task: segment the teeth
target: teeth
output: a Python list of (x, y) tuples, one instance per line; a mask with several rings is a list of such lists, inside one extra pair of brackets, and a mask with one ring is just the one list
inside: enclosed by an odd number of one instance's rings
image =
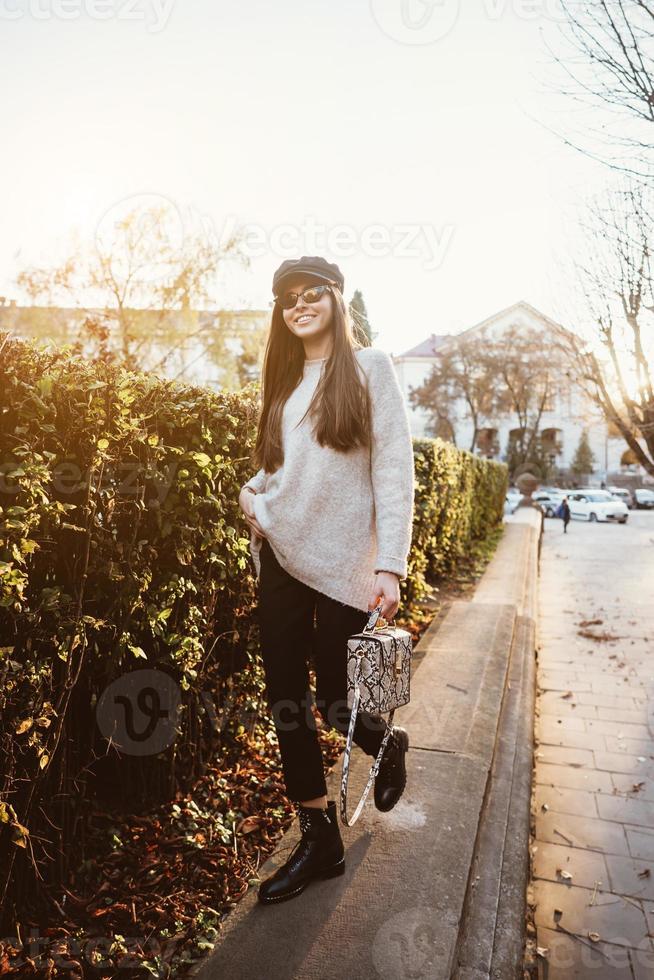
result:
[(303, 316), (299, 318), (298, 318), (297, 322), (300, 323), (307, 322), (315, 317), (311, 316)]

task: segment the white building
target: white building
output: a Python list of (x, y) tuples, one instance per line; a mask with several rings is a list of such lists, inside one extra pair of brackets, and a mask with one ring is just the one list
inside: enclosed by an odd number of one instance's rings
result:
[[(645, 472), (639, 465), (627, 467), (625, 454), (628, 449), (622, 437), (615, 437), (609, 434), (608, 426), (596, 407), (575, 388), (567, 388), (564, 393), (554, 395), (541, 419), (540, 432), (544, 443), (551, 447), (550, 457), (558, 468), (567, 469), (572, 462), (583, 430), (588, 429), (589, 442), (596, 460), (593, 481), (598, 483), (609, 474), (632, 472), (642, 476)], [(423, 410), (413, 407), (409, 401), (410, 390), (423, 384), (440, 355), (455, 336), (432, 334), (414, 348), (393, 357), (398, 378), (407, 402), (413, 435), (417, 437), (434, 435), (428, 428), (429, 418)], [(543, 335), (543, 343), (547, 345), (549, 333), (560, 326), (523, 300), (493, 315), (456, 336), (471, 338), (475, 333), (496, 338), (509, 329), (540, 331)], [(506, 415), (501, 417), (484, 419), (478, 432), (476, 453), (505, 462), (509, 433), (519, 424), (515, 416)], [(473, 425), (467, 408), (462, 400), (456, 407), (454, 423), (456, 446), (469, 450), (472, 443)]]

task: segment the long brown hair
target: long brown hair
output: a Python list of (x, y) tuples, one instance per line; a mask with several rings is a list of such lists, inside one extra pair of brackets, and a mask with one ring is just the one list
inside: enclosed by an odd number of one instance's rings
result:
[[(352, 319), (340, 290), (331, 285), (332, 314), (331, 318), (332, 348), (322, 375), (307, 411), (314, 424), (314, 435), (319, 444), (345, 453), (354, 446), (370, 446), (370, 400), (367, 387), (360, 374), (355, 352), (367, 345), (357, 339)], [(266, 473), (273, 473), (283, 462), (282, 431), (281, 424), (284, 404), (303, 376), (305, 355), (303, 342), (287, 326), (280, 306), (275, 303), (264, 355), (261, 380), (262, 404), (253, 458), (255, 467), (264, 469)], [(356, 326), (356, 334), (365, 336)]]

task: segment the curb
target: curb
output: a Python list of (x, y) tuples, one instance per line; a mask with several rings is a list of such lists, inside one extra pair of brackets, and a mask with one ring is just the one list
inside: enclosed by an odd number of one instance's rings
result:
[[(523, 581), (513, 578), (515, 590), (513, 597), (519, 612), (511, 651), (507, 685), (502, 704), (488, 793), (480, 819), (479, 833), (464, 912), (453, 980), (522, 980), (526, 934), (527, 890), (529, 883), (529, 846), (534, 717), (536, 692), (536, 626), (538, 566), (543, 529), (543, 517), (532, 509), (522, 509), (511, 523), (527, 524), (531, 531), (523, 539)], [(492, 598), (500, 580), (495, 568), (475, 594), (474, 602)]]

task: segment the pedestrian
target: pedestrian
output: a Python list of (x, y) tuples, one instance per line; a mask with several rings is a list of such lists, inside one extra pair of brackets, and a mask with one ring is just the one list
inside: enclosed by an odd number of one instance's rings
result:
[(564, 497), (561, 505), (562, 513), (563, 525), (564, 533), (567, 533), (567, 527), (570, 521), (571, 517), (570, 513), (570, 509), (567, 496)]
[[(343, 297), (344, 277), (337, 265), (319, 256), (284, 261), (273, 276), (274, 305), (264, 356), (261, 382), (262, 402), (253, 459), (259, 471), (242, 487), (238, 501), (251, 529), (250, 548), (258, 582), (258, 619), (267, 698), (277, 733), (287, 796), (297, 805), (302, 836), (286, 863), (259, 886), (258, 899), (272, 903), (298, 895), (312, 879), (344, 873), (344, 855), (335, 800), (328, 800), (323, 761), (311, 707), (308, 660), (311, 654), (316, 673), (316, 706), (328, 726), (347, 734), (350, 716), (347, 704), (347, 639), (366, 625), (371, 610), (382, 600), (381, 616), (391, 621), (400, 605), (400, 581), (406, 578), (414, 509), (414, 461), (408, 415), (390, 356), (386, 352), (359, 344)], [(389, 811), (405, 789), (408, 732), (394, 725), (374, 783), (374, 801), (379, 811)], [(377, 756), (387, 724), (381, 716), (359, 712), (353, 739), (368, 756)]]

